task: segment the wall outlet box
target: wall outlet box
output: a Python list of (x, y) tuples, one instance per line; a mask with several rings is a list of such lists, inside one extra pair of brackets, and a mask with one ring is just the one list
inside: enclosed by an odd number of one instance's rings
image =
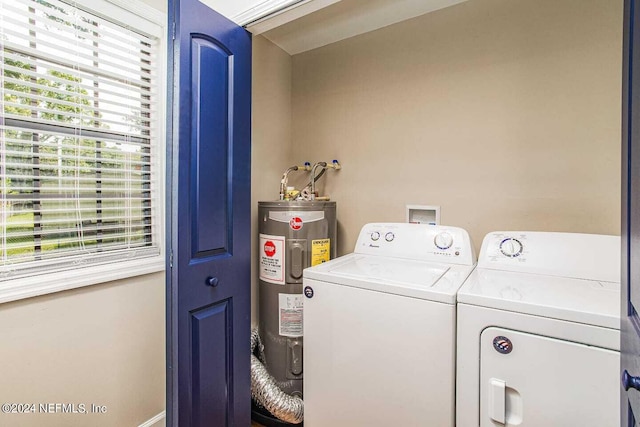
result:
[(406, 205), (406, 221), (409, 223), (423, 224), (436, 225), (440, 225), (440, 206), (418, 205)]

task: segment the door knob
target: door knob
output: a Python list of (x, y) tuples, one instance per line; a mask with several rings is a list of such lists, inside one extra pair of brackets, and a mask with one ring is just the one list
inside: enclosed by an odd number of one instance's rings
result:
[(216, 287), (219, 283), (219, 281), (217, 277), (208, 277), (206, 280), (206, 284), (207, 286)]
[(625, 370), (622, 375), (622, 384), (625, 390), (628, 391), (630, 387), (631, 388), (635, 389), (640, 391), (640, 377), (636, 377), (632, 376)]

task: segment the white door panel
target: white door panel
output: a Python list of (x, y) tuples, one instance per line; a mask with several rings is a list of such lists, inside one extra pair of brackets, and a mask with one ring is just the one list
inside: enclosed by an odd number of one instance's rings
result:
[[(619, 427), (619, 395), (618, 390), (619, 352), (502, 328), (491, 327), (484, 330), (481, 335), (480, 412), (480, 426), (485, 427), (493, 426), (554, 427), (578, 426), (585, 427)], [(504, 353), (499, 352), (500, 343)], [(506, 353), (511, 345), (511, 351)]]
[(453, 427), (454, 407), (454, 353), (455, 307), (451, 305), (306, 279), (305, 286), (313, 288), (313, 297), (304, 300), (304, 372), (305, 427), (355, 427), (424, 426)]

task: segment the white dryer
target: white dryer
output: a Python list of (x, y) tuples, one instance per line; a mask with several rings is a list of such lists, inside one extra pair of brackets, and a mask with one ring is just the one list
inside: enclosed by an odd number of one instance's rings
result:
[(474, 268), (476, 259), (468, 233), (460, 228), (428, 225), (379, 223), (365, 225), (361, 231), (353, 253), (305, 270), (304, 275), (304, 394), (306, 427), (367, 427), (414, 426), (453, 427), (455, 395), (455, 342), (456, 292)]
[(499, 426), (543, 427), (619, 427), (619, 387), (620, 238), (615, 236), (534, 232), (492, 232), (485, 237), (478, 260), (478, 266), (458, 293), (456, 417), (458, 427)]

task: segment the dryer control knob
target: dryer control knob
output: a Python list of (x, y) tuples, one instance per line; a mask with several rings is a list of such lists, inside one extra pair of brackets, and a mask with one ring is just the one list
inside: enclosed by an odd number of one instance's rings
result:
[(501, 241), (499, 247), (502, 254), (508, 257), (513, 258), (517, 257), (521, 255), (523, 251), (523, 247), (522, 243), (518, 240), (514, 238), (506, 238)]
[(390, 242), (394, 240), (395, 236), (393, 232), (387, 232), (385, 235), (385, 240), (388, 242)]
[(380, 236), (380, 233), (376, 231), (375, 231), (371, 233), (370, 237), (372, 241), (376, 241), (379, 240)]
[(434, 241), (435, 246), (440, 249), (443, 250), (449, 249), (453, 244), (453, 238), (450, 233), (446, 232), (441, 232), (435, 236)]

